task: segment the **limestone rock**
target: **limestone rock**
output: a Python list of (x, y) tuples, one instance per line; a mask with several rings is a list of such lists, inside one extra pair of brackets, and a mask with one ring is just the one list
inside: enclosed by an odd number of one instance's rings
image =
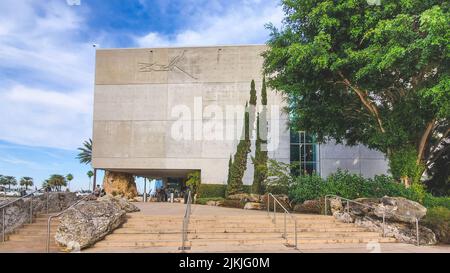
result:
[[(39, 214), (47, 213), (47, 203), (48, 205), (49, 213), (59, 212), (67, 208), (76, 202), (78, 198), (75, 193), (67, 192), (50, 192), (39, 196), (35, 196), (32, 198), (28, 198), (22, 199), (12, 204), (5, 208), (5, 232), (8, 233), (13, 232), (17, 228), (30, 221), (30, 202), (32, 202), (33, 207), (32, 212), (34, 217)], [(0, 230), (2, 230), (3, 224), (0, 216)], [(47, 195), (48, 197), (48, 204), (47, 201)]]
[(263, 208), (262, 209), (262, 205), (261, 203), (251, 202), (247, 202), (244, 207), (245, 210), (262, 210)]
[[(282, 205), (285, 208), (289, 211), (293, 210), (292, 209), (290, 201), (288, 196), (283, 194), (277, 194), (279, 195), (274, 195), (277, 199)], [(266, 194), (261, 197), (261, 202), (264, 209), (267, 209), (268, 194)], [(274, 203), (273, 204), (274, 201), (272, 197), (270, 197), (270, 203), (269, 210), (272, 211), (273, 211)], [(280, 205), (276, 201), (276, 209), (279, 213), (280, 212), (284, 211)]]
[[(401, 222), (386, 222), (384, 229), (385, 236), (390, 237), (394, 237), (399, 241), (404, 243), (415, 244), (417, 243), (416, 227), (414, 224)], [(355, 220), (355, 224), (359, 226), (364, 227), (372, 231), (376, 232), (383, 233), (383, 225), (382, 220), (372, 217), (367, 216), (363, 217), (357, 217)], [(419, 226), (419, 235), (420, 245), (433, 245), (437, 243), (436, 235), (429, 229), (423, 226)]]
[(68, 251), (80, 249), (80, 250), (90, 246), (102, 239), (108, 234), (125, 222), (126, 218), (126, 212), (119, 207), (119, 203), (111, 200), (104, 200), (100, 201), (84, 201), (72, 208), (68, 210), (61, 216), (59, 225), (55, 237), (57, 244), (61, 246), (65, 246)]
[(114, 202), (123, 210), (127, 213), (131, 213), (140, 211), (140, 209), (136, 206), (123, 198), (111, 196), (112, 195), (106, 195), (97, 199), (99, 201)]
[(217, 206), (217, 201), (211, 200), (209, 201), (207, 201), (206, 204), (208, 206)]
[(307, 200), (301, 204), (296, 204), (293, 209), (294, 212), (312, 214), (319, 214), (321, 213), (322, 205), (320, 200)]
[(353, 223), (355, 219), (352, 216), (352, 215), (346, 212), (335, 211), (333, 214), (334, 218), (338, 220), (345, 223)]
[(329, 199), (331, 212), (333, 215), (336, 212), (341, 212), (343, 209), (342, 201), (338, 198), (331, 198)]
[(137, 192), (134, 176), (130, 174), (126, 173), (106, 171), (103, 182), (103, 186), (106, 193), (115, 196), (119, 196), (124, 197), (128, 199), (132, 199), (136, 197), (138, 193)]
[[(397, 238), (396, 239), (401, 242), (415, 244), (417, 243), (416, 225), (415, 224), (416, 216), (419, 220), (426, 215), (426, 208), (416, 202), (400, 197), (385, 197), (381, 198), (362, 198), (354, 200), (360, 204), (349, 202), (341, 212), (335, 211), (332, 215), (341, 222), (353, 222), (359, 226), (367, 228), (370, 230), (383, 233), (383, 213), (385, 213), (385, 221), (384, 228), (385, 236)], [(423, 226), (419, 225), (419, 236), (421, 245), (429, 245), (436, 244), (436, 237), (433, 231)]]
[(391, 219), (397, 221), (410, 223), (414, 223), (416, 220), (416, 218), (420, 220), (426, 215), (427, 209), (419, 203), (407, 199), (402, 197), (381, 197), (381, 203), (375, 211), (374, 213), (379, 217), (382, 217), (383, 211), (388, 212), (384, 215), (386, 215), (386, 219)]
[(241, 194), (237, 194), (231, 195), (228, 196), (227, 199), (232, 200), (238, 200), (242, 202), (255, 202), (255, 203), (260, 201), (260, 195), (256, 194), (252, 194), (242, 193)]

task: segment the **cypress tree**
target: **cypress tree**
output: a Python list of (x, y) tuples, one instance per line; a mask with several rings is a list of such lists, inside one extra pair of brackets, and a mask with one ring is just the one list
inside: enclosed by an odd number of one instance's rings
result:
[[(267, 95), (265, 79), (264, 77), (262, 86), (261, 97), (263, 108), (261, 115), (261, 118), (258, 113), (257, 120), (257, 135), (255, 147), (255, 156), (252, 160), (254, 165), (254, 178), (252, 186), (252, 193), (263, 194), (264, 192), (264, 181), (267, 177), (267, 171), (268, 173), (267, 164), (268, 159), (267, 146), (267, 124), (266, 120), (267, 108)], [(261, 139), (261, 133), (265, 134)]]
[(243, 135), (237, 147), (237, 150), (232, 163), (230, 172), (229, 183), (227, 187), (227, 195), (231, 195), (243, 192), (243, 181), (242, 181), (245, 171), (247, 167), (247, 156), (250, 151), (251, 142), (249, 136), (249, 117), (248, 104), (247, 102), (246, 107), (244, 121), (244, 126)]
[(264, 76), (262, 85), (261, 98), (262, 96), (261, 101), (263, 106), (267, 106), (267, 98), (266, 81)]

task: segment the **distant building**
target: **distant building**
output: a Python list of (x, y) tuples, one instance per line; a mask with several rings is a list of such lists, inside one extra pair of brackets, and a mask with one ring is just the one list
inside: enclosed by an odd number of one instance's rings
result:
[[(230, 155), (234, 154), (239, 139), (227, 136), (234, 123), (234, 136), (241, 136), (243, 113), (229, 116), (231, 109), (243, 108), (249, 99), (250, 83), (255, 79), (259, 106), (262, 80), (261, 71), (263, 60), (261, 53), (267, 48), (262, 45), (226, 46), (138, 49), (101, 49), (97, 51), (95, 89), (93, 141), (93, 167), (99, 169), (128, 172), (138, 175), (163, 179), (169, 183), (181, 182), (191, 170), (201, 170), (202, 183), (221, 184), (226, 183)], [(369, 177), (387, 172), (387, 164), (384, 155), (363, 146), (349, 147), (332, 143), (318, 145), (313, 136), (302, 132), (291, 133), (287, 125), (287, 116), (280, 111), (284, 104), (280, 94), (268, 90), (268, 121), (270, 134), (269, 157), (285, 162), (300, 161), (302, 172), (316, 172), (325, 177), (340, 168)], [(253, 179), (253, 166), (249, 159), (244, 184), (251, 184)]]

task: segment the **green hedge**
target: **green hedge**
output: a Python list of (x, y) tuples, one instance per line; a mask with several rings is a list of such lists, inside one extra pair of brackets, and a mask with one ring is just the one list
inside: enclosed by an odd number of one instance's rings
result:
[(417, 187), (405, 188), (402, 184), (398, 183), (392, 178), (386, 175), (376, 176), (372, 179), (368, 179), (356, 174), (352, 174), (347, 171), (338, 170), (337, 172), (324, 179), (317, 175), (307, 176), (298, 176), (295, 180), (289, 191), (289, 195), (290, 199), (297, 203), (301, 203), (307, 200), (317, 199), (328, 194), (332, 194), (351, 199), (362, 198), (379, 198), (385, 196), (404, 197), (408, 199), (422, 203), (425, 206), (430, 208), (439, 206), (443, 207), (450, 208), (450, 197), (433, 197), (431, 194), (423, 192), (421, 187)]
[(210, 198), (219, 197), (224, 198), (226, 193), (226, 189), (227, 185), (221, 184), (200, 184), (199, 189), (198, 196), (199, 194), (198, 198)]

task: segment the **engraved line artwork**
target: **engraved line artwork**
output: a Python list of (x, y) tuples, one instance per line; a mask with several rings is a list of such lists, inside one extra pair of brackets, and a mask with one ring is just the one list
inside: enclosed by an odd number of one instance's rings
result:
[(155, 62), (153, 62), (153, 51), (149, 51), (149, 62), (147, 63), (138, 63), (139, 68), (139, 72), (143, 72), (164, 71), (173, 71), (177, 70), (196, 80), (198, 79), (191, 74), (186, 71), (178, 66), (178, 65), (183, 58), (184, 58), (186, 50), (184, 50), (181, 54), (172, 59), (168, 65), (164, 65), (158, 64)]

